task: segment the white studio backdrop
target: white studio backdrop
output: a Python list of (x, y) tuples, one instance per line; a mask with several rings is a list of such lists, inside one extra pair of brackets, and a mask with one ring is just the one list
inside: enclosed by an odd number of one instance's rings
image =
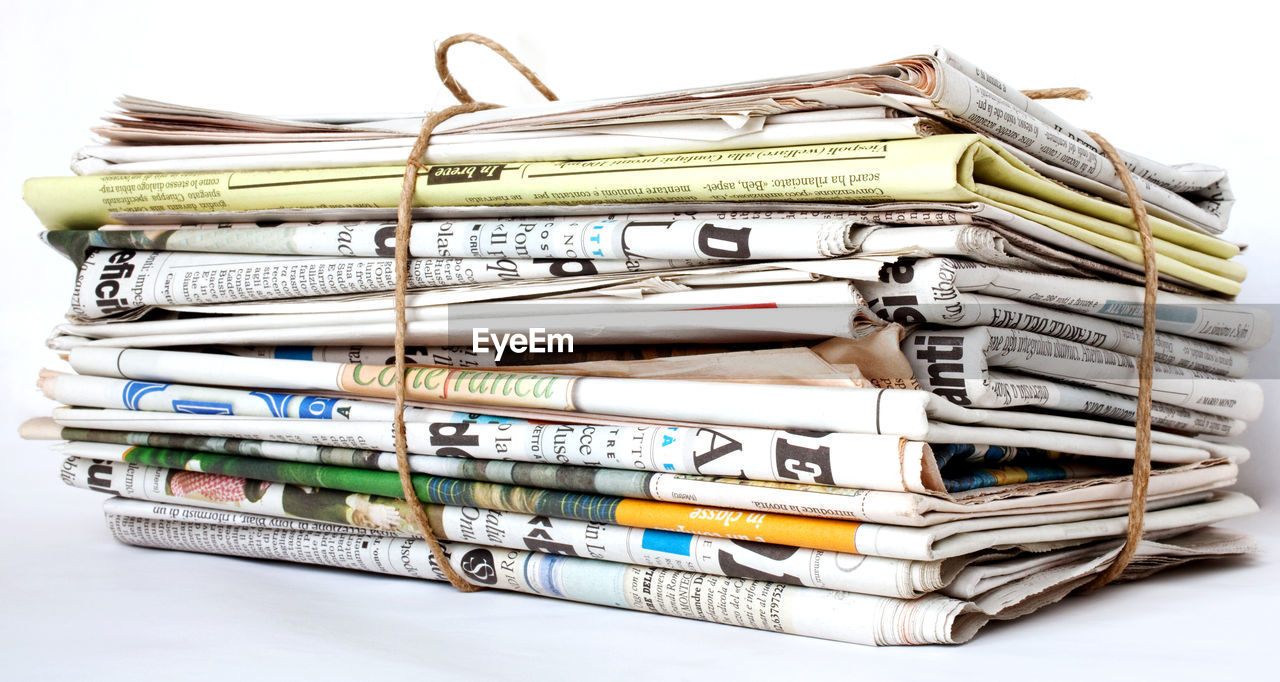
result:
[[(505, 44), (565, 100), (620, 95), (870, 64), (944, 45), (1019, 87), (1082, 86), (1094, 93), (1092, 101), (1049, 104), (1082, 127), (1103, 132), (1115, 145), (1165, 162), (1204, 161), (1228, 167), (1239, 200), (1227, 237), (1251, 245), (1241, 260), (1251, 269), (1241, 302), (1275, 304), (1280, 277), (1276, 174), (1274, 20), (1255, 3), (894, 3), (496, 2), (451, 4), (415, 2), (22, 2), (0, 1), (0, 209), (4, 231), (3, 438), (4, 445), (0, 652), (20, 678), (173, 675), (180, 678), (386, 675), (414, 665), (440, 679), (483, 679), (534, 676), (694, 679), (699, 668), (748, 678), (821, 673), (908, 679), (977, 672), (985, 676), (1191, 678), (1225, 666), (1238, 675), (1261, 669), (1276, 595), (1280, 468), (1269, 444), (1280, 438), (1273, 408), (1240, 441), (1254, 451), (1238, 486), (1261, 502), (1264, 514), (1233, 524), (1258, 534), (1264, 550), (1258, 559), (1190, 569), (1060, 605), (1010, 626), (994, 626), (964, 647), (884, 651), (504, 594), (457, 595), (444, 587), (333, 571), (127, 548), (110, 541), (94, 496), (65, 489), (57, 480), (57, 457), (15, 437), (17, 424), (52, 407), (33, 387), (38, 367), (57, 365), (43, 340), (66, 308), (73, 268), (37, 241), (38, 223), (19, 198), (22, 179), (67, 173), (71, 155), (119, 93), (257, 113), (337, 111), (420, 111), (452, 104), (431, 65), (434, 42), (458, 32), (478, 32)], [(480, 100), (516, 104), (539, 98), (500, 58), (465, 44), (450, 53), (456, 76)], [(1280, 403), (1280, 364), (1275, 343), (1252, 358), (1273, 406)]]

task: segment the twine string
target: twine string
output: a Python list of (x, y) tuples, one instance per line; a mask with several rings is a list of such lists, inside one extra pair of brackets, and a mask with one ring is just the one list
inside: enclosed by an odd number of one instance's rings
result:
[[(395, 359), (395, 402), (393, 422), (397, 471), (406, 502), (440, 570), (456, 589), (466, 592), (481, 590), (456, 573), (435, 535), (427, 513), (414, 488), (408, 457), (404, 417), (406, 398), (406, 304), (408, 284), (409, 238), (412, 227), (412, 211), (419, 170), (424, 168), (424, 159), (432, 132), (443, 122), (457, 115), (496, 108), (496, 104), (477, 102), (453, 76), (448, 66), (448, 50), (457, 43), (470, 42), (485, 46), (501, 56), (549, 101), (558, 101), (557, 97), (534, 72), (499, 43), (478, 34), (466, 33), (452, 36), (440, 43), (435, 52), (436, 69), (441, 81), (460, 103), (430, 114), (425, 120), (407, 161), (397, 211), (394, 263), (396, 274), (394, 295), (395, 321), (394, 353)], [(1142, 536), (1148, 486), (1151, 468), (1151, 411), (1154, 365), (1154, 338), (1157, 273), (1154, 244), (1145, 205), (1128, 169), (1113, 146), (1099, 134), (1086, 131), (1099, 145), (1119, 176), (1135, 219), (1142, 245), (1144, 276), (1143, 333), (1139, 363), (1139, 395), (1135, 422), (1136, 442), (1126, 536), (1121, 552), (1102, 574), (1083, 587), (1087, 591), (1098, 589), (1120, 576), (1132, 559)], [(1051, 88), (1022, 91), (1029, 99), (1088, 99), (1089, 91), (1079, 88)]]
[(558, 101), (558, 97), (546, 86), (536, 74), (499, 43), (481, 35), (473, 33), (465, 33), (452, 36), (444, 40), (437, 48), (435, 55), (436, 69), (441, 81), (450, 91), (460, 103), (474, 103), (474, 98), (454, 78), (447, 65), (447, 53), (452, 46), (465, 42), (476, 43), (487, 47), (504, 58), (515, 70), (525, 77), (532, 86), (549, 101)]
[[(1097, 132), (1085, 131), (1095, 141), (1115, 170), (1122, 184), (1137, 227), (1142, 247), (1144, 279), (1142, 335), (1138, 367), (1139, 389), (1135, 419), (1135, 452), (1125, 540), (1120, 552), (1104, 572), (1082, 587), (1082, 591), (1093, 591), (1113, 581), (1122, 574), (1131, 561), (1142, 538), (1149, 480), (1151, 472), (1151, 419), (1155, 349), (1155, 327), (1158, 275), (1154, 242), (1146, 209), (1131, 173), (1114, 146)], [(1042, 90), (1023, 90), (1029, 99), (1048, 99), (1055, 98), (1086, 99), (1089, 92), (1079, 88), (1054, 88)]]
[(1092, 94), (1086, 89), (1075, 87), (1060, 87), (1056, 88), (1022, 90), (1021, 92), (1030, 99), (1066, 99), (1083, 101), (1088, 99)]
[(395, 367), (393, 427), (397, 470), (405, 501), (441, 572), (456, 589), (467, 593), (483, 589), (468, 582), (455, 571), (436, 536), (425, 508), (415, 491), (409, 462), (404, 417), (407, 390), (405, 353), (407, 324), (406, 304), (409, 275), (409, 244), (412, 227), (412, 212), (419, 171), (425, 167), (424, 161), (430, 138), (435, 128), (456, 115), (497, 108), (501, 105), (478, 102), (455, 80), (447, 65), (447, 53), (450, 47), (462, 42), (474, 42), (493, 49), (530, 81), (533, 86), (549, 100), (558, 99), (532, 71), (498, 43), (479, 35), (467, 33), (453, 36), (438, 45), (435, 56), (437, 71), (443, 83), (460, 102), (426, 117), (407, 161), (398, 203), (394, 258), (395, 280), (394, 298), (395, 318), (394, 353)]
[(1155, 350), (1155, 331), (1158, 276), (1154, 241), (1145, 206), (1130, 172), (1115, 148), (1100, 134), (1085, 130), (1097, 143), (1114, 167), (1122, 183), (1136, 222), (1142, 246), (1144, 278), (1142, 336), (1138, 367), (1139, 389), (1135, 421), (1135, 452), (1125, 541), (1121, 552), (1102, 574), (1086, 585), (1084, 589), (1090, 591), (1103, 587), (1121, 575), (1132, 559), (1142, 538), (1148, 488), (1151, 470), (1152, 409)]

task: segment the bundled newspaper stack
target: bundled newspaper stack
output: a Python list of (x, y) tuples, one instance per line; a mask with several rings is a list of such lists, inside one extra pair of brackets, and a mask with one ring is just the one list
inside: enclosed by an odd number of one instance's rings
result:
[[(428, 579), (444, 577), (421, 534), (442, 537), (453, 571), (480, 586), (865, 644), (963, 643), (989, 620), (1022, 616), (1089, 582), (1118, 555), (1128, 523), (1142, 310), (1142, 249), (1118, 176), (1089, 136), (984, 72), (943, 51), (867, 68), (620, 99), (459, 114), (435, 130), (416, 189), (405, 328), (409, 360), (405, 435), (414, 492), (426, 504), (431, 528), (422, 528), (406, 505), (394, 455), (395, 205), (419, 115), (284, 120), (125, 98), (97, 133), (108, 142), (80, 150), (72, 177), (29, 180), (24, 197), (48, 229), (44, 238), (79, 268), (67, 321), (49, 339), (76, 373), (41, 372), (39, 386), (63, 407), (23, 428), (28, 437), (62, 440), (64, 482), (113, 495), (105, 506), (110, 532), (128, 544), (330, 565)], [(1248, 451), (1227, 442), (1262, 410), (1244, 352), (1267, 343), (1271, 321), (1231, 302), (1246, 274), (1222, 238), (1232, 200), (1224, 171), (1201, 164), (1171, 166), (1125, 153), (1151, 217), (1160, 285), (1147, 532), (1124, 576), (1132, 579), (1187, 560), (1248, 552), (1248, 538), (1210, 525), (1255, 511), (1252, 499), (1227, 491)]]

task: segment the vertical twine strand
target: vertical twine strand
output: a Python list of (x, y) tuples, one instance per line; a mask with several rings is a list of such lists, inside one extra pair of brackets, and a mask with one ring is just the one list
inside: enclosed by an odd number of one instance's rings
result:
[[(1139, 389), (1135, 419), (1135, 451), (1126, 535), (1121, 551), (1105, 571), (1083, 587), (1083, 591), (1092, 591), (1102, 587), (1119, 577), (1131, 561), (1142, 538), (1149, 480), (1151, 471), (1151, 418), (1155, 349), (1155, 320), (1158, 278), (1155, 248), (1146, 208), (1130, 172), (1116, 149), (1099, 133), (1085, 131), (1095, 141), (1115, 170), (1121, 182), (1134, 217), (1142, 246), (1144, 279), (1142, 338), (1138, 367)], [(1061, 98), (1083, 100), (1090, 94), (1081, 88), (1053, 88), (1021, 91), (1030, 99), (1048, 99)]]
[(425, 167), (424, 160), (432, 132), (438, 125), (457, 115), (496, 108), (500, 105), (478, 102), (454, 79), (447, 66), (447, 52), (450, 47), (461, 42), (475, 42), (490, 48), (502, 56), (549, 100), (558, 99), (535, 74), (498, 43), (477, 34), (460, 34), (448, 38), (437, 47), (435, 57), (437, 70), (442, 82), (461, 103), (431, 114), (425, 120), (407, 161), (398, 204), (395, 238), (394, 267), (396, 273), (394, 295), (395, 319), (394, 353), (395, 365), (395, 396), (393, 424), (397, 470), (405, 500), (440, 570), (453, 586), (464, 593), (483, 589), (468, 582), (454, 570), (432, 529), (428, 515), (413, 486), (408, 456), (404, 416), (406, 397), (406, 303), (409, 274), (409, 244), (412, 225), (412, 212), (419, 170)]
[(1104, 137), (1094, 132), (1086, 131), (1098, 144), (1108, 159), (1114, 166), (1123, 185), (1137, 225), (1142, 245), (1144, 278), (1143, 316), (1141, 350), (1138, 363), (1139, 391), (1135, 421), (1136, 441), (1126, 537), (1122, 550), (1106, 571), (1085, 586), (1086, 591), (1097, 590), (1119, 577), (1132, 559), (1142, 538), (1148, 486), (1151, 470), (1151, 441), (1156, 309), (1158, 275), (1154, 242), (1145, 206), (1130, 172), (1117, 151)]

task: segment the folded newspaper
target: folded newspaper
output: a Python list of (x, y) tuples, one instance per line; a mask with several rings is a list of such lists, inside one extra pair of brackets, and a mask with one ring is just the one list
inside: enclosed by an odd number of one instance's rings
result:
[[(404, 166), (423, 116), (380, 114), (284, 119), (123, 97), (72, 165), (77, 177), (29, 179), (23, 195), (45, 228), (43, 240), (75, 265), (67, 316), (47, 341), (74, 371), (41, 370), (36, 384), (58, 407), (21, 427), (24, 438), (54, 441), (64, 483), (104, 494), (108, 529), (122, 544), (316, 564), (440, 581), (453, 571), (471, 585), (862, 644), (962, 643), (989, 621), (1016, 618), (1065, 597), (1103, 572), (1121, 552), (1133, 486), (1143, 305), (1143, 248), (1118, 175), (1089, 135), (956, 55), (941, 50), (872, 67), (624, 98), (472, 112), (445, 121), (431, 137), (415, 192), (404, 305), (407, 372), (396, 375), (396, 209)], [(1150, 473), (1143, 536), (1122, 580), (1191, 561), (1251, 552), (1248, 537), (1211, 525), (1256, 511), (1254, 501), (1230, 490), (1250, 452), (1229, 442), (1263, 413), (1247, 354), (1270, 341), (1268, 313), (1232, 303), (1245, 278), (1238, 245), (1223, 239), (1233, 199), (1225, 171), (1205, 164), (1166, 164), (1122, 151), (1149, 214), (1158, 270)], [(402, 483), (393, 424), (397, 379), (404, 381), (407, 483)]]

